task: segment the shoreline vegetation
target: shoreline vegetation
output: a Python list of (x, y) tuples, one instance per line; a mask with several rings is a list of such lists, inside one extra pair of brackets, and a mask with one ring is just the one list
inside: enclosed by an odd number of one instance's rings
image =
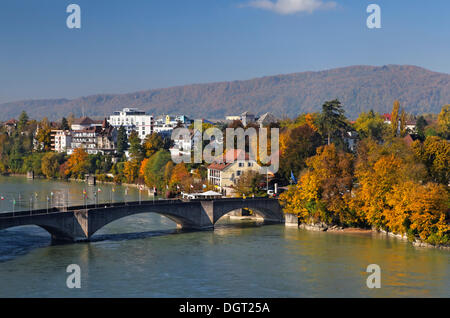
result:
[(367, 234), (378, 233), (383, 234), (386, 236), (392, 237), (406, 241), (410, 243), (415, 247), (430, 248), (434, 248), (446, 250), (450, 250), (450, 244), (436, 245), (431, 244), (424, 241), (419, 238), (415, 238), (414, 242), (409, 240), (407, 233), (402, 234), (398, 234), (390, 232), (384, 230), (376, 229), (353, 227), (341, 227), (334, 225), (329, 226), (322, 224), (310, 224), (302, 223), (298, 225), (293, 225), (293, 227), (297, 227), (302, 230), (313, 231), (328, 232), (332, 233), (353, 234)]
[[(276, 182), (280, 188), (286, 185), (287, 189), (279, 198), (285, 213), (296, 216), (302, 223), (322, 223), (332, 230), (343, 228), (373, 229), (393, 233), (402, 233), (409, 241), (446, 247), (450, 242), (450, 105), (443, 106), (440, 114), (424, 114), (420, 116), (409, 114), (395, 101), (391, 113), (381, 115), (373, 111), (362, 112), (354, 122), (346, 118), (343, 105), (337, 99), (323, 103), (321, 112), (301, 114), (293, 119), (285, 118), (269, 125), (268, 128), (279, 128), (279, 169), (269, 184), (273, 187)], [(170, 151), (173, 142), (155, 132), (141, 140), (135, 130), (128, 135), (122, 125), (118, 130), (115, 154), (88, 154), (84, 148), (74, 148), (72, 154), (52, 152), (51, 130), (56, 128), (68, 130), (74, 118), (62, 119), (60, 123), (51, 123), (45, 118), (39, 122), (30, 120), (24, 111), (18, 119), (0, 126), (0, 174), (23, 174), (32, 171), (36, 177), (43, 176), (48, 179), (81, 180), (87, 175), (96, 176), (98, 182), (156, 189), (159, 196), (169, 198), (180, 196), (181, 192), (196, 192), (216, 189), (208, 180), (208, 167), (207, 163), (173, 163)], [(267, 196), (269, 182), (264, 175), (243, 171), (232, 187), (236, 197)], [(257, 123), (248, 123), (245, 127), (240, 119), (225, 123), (204, 123), (203, 129), (215, 127), (223, 132), (228, 128), (258, 128)], [(271, 135), (266, 142), (271, 144)]]

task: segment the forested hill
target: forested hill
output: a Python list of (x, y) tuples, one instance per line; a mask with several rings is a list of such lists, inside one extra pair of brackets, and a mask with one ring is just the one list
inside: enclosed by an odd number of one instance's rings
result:
[(154, 114), (185, 114), (194, 118), (204, 118), (219, 119), (226, 115), (239, 114), (247, 110), (260, 114), (268, 111), (280, 117), (287, 116), (292, 117), (302, 112), (318, 111), (325, 100), (337, 98), (344, 104), (348, 118), (355, 118), (359, 112), (373, 109), (381, 113), (390, 111), (394, 100), (398, 98), (407, 111), (415, 114), (432, 112), (438, 113), (443, 105), (450, 103), (450, 75), (431, 71), (415, 66), (386, 65), (381, 67), (363, 66), (354, 66), (316, 72), (306, 72), (263, 77), (249, 80), (203, 84), (197, 84), (150, 90), (125, 94), (102, 94), (83, 97), (71, 100), (63, 99), (32, 100), (0, 104), (0, 120), (6, 120), (18, 116), (23, 109), (33, 118), (39, 119), (46, 115), (49, 119), (55, 120), (72, 113), (76, 116), (80, 116), (83, 108), (87, 116), (106, 116), (124, 107), (136, 107)]

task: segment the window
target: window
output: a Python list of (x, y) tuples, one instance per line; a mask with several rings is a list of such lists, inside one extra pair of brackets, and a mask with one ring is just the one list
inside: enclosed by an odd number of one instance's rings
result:
[(237, 172), (237, 176), (240, 176), (241, 175), (241, 171), (239, 169)]
[(244, 167), (244, 163), (240, 162), (239, 165), (239, 167)]

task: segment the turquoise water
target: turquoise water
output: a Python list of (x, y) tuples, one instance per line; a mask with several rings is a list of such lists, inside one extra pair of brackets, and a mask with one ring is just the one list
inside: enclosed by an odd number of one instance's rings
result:
[[(436, 249), (415, 248), (407, 242), (377, 234), (309, 232), (279, 225), (265, 225), (255, 222), (223, 218), (214, 231), (196, 232), (183, 232), (176, 229), (175, 223), (162, 216), (151, 213), (131, 216), (109, 224), (98, 232), (90, 243), (52, 245), (49, 234), (36, 226), (21, 227), (0, 231), (0, 297), (450, 297), (450, 252)], [(0, 178), (0, 195), (21, 192), (25, 196), (37, 191), (43, 196), (50, 191), (69, 191), (71, 200), (81, 200), (84, 183), (70, 183), (41, 180), (28, 181), (23, 178)], [(381, 289), (368, 289), (366, 285), (366, 269), (369, 264), (378, 264), (381, 268)], [(66, 267), (71, 264), (78, 264), (81, 269), (81, 289), (70, 289), (66, 287)], [(138, 195), (138, 190), (129, 188), (129, 196)], [(123, 188), (117, 186), (114, 194), (119, 196)], [(101, 186), (103, 194), (108, 192), (108, 186)]]

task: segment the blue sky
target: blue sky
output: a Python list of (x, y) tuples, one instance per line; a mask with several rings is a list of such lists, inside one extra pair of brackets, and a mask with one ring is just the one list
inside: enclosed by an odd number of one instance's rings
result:
[[(37, 98), (76, 97), (99, 93), (119, 93), (184, 84), (246, 79), (268, 75), (318, 70), (353, 65), (413, 64), (440, 72), (450, 73), (450, 1), (446, 0), (333, 0), (87, 0), (1, 0), (0, 5), (0, 102)], [(79, 31), (66, 28), (66, 8), (71, 2), (80, 5), (82, 12), (82, 27)], [(378, 3), (382, 10), (382, 29), (371, 30), (366, 27), (366, 7), (371, 3)]]

